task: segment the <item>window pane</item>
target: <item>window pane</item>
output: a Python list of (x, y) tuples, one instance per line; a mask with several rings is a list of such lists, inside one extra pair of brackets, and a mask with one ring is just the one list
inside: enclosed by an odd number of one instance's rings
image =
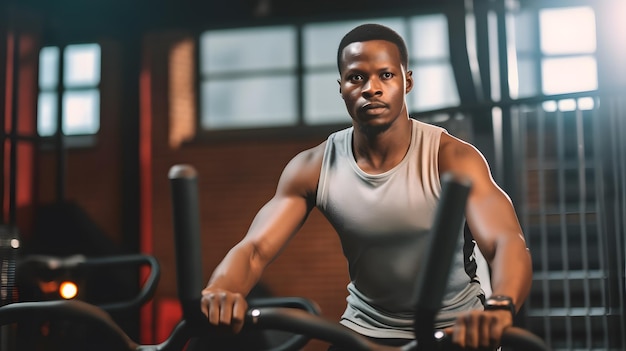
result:
[(532, 11), (524, 11), (515, 14), (513, 17), (515, 31), (514, 36), (516, 50), (519, 52), (536, 52), (536, 26), (533, 20), (534, 15)]
[(44, 92), (39, 94), (38, 100), (37, 113), (38, 116), (37, 121), (37, 128), (39, 136), (50, 136), (55, 134), (57, 123), (56, 119), (57, 117), (57, 94), (55, 93)]
[(45, 47), (41, 49), (39, 57), (39, 87), (42, 89), (47, 89), (56, 88), (58, 84), (59, 58), (59, 47)]
[(423, 65), (415, 69), (413, 74), (414, 80), (414, 87), (409, 97), (412, 95), (413, 109), (417, 111), (423, 111), (433, 109), (458, 105), (460, 101), (457, 92), (453, 74), (450, 65)]
[(347, 32), (359, 25), (365, 23), (378, 23), (389, 27), (397, 31), (403, 37), (406, 33), (404, 22), (398, 18), (379, 18), (379, 19), (325, 23), (318, 23), (305, 25), (303, 29), (303, 46), (305, 66), (309, 67), (330, 66), (336, 67), (337, 52), (340, 41)]
[(491, 97), (493, 101), (499, 101), (501, 98), (500, 65), (499, 58), (499, 46), (498, 21), (497, 14), (493, 11), (488, 11), (487, 18), (489, 53), (489, 72), (491, 88)]
[(99, 129), (99, 106), (100, 98), (98, 89), (94, 89), (86, 91), (67, 91), (63, 97), (63, 133), (68, 135), (95, 134)]
[(294, 69), (296, 62), (296, 33), (295, 28), (286, 26), (281, 27), (234, 29), (204, 32), (200, 37), (201, 57), (201, 70), (203, 74), (231, 72), (239, 72), (247, 70), (284, 69)]
[(410, 47), (411, 53), (411, 57), (415, 60), (444, 59), (449, 58), (447, 20), (444, 15), (430, 15), (426, 16), (413, 17), (411, 20), (411, 42), (406, 44)]
[(98, 85), (100, 81), (100, 60), (101, 62), (100, 47), (98, 44), (82, 44), (80, 45), (70, 45), (65, 48), (64, 83), (67, 87), (89, 86), (93, 87)]
[(241, 127), (250, 127), (288, 125), (295, 125), (297, 120), (296, 98), (296, 81), (294, 76), (276, 76), (272, 77), (265, 77), (244, 79), (216, 80), (206, 82), (202, 84), (202, 127), (210, 129)]
[(540, 11), (541, 44), (541, 48), (544, 53), (551, 54), (593, 53), (596, 49), (596, 43), (595, 18), (593, 9), (586, 7), (575, 7), (577, 8), (555, 9), (545, 9)]
[(331, 66), (336, 67), (336, 61), (338, 46), (342, 38), (347, 32), (361, 22), (340, 22), (338, 23), (321, 23), (308, 25), (304, 27), (303, 31), (304, 43), (303, 41), (304, 62), (307, 67), (316, 66)]
[(542, 104), (543, 109), (547, 112), (553, 112), (557, 111), (557, 102), (555, 101), (544, 101)]
[(579, 57), (543, 59), (542, 63), (542, 71), (543, 93), (547, 95), (593, 90), (597, 89), (597, 67), (595, 58), (590, 56), (583, 56)]
[(576, 110), (576, 100), (572, 99), (566, 99), (558, 101), (558, 107), (560, 111), (572, 111)]
[(583, 110), (592, 110), (595, 104), (593, 98), (588, 97), (584, 97), (577, 100), (573, 99), (565, 99), (557, 101), (546, 101), (542, 103), (543, 109), (548, 112), (563, 111), (575, 111), (576, 109)]
[(582, 110), (593, 110), (595, 105), (593, 98), (589, 97), (578, 98), (578, 108)]
[(534, 96), (538, 94), (537, 69), (537, 65), (535, 60), (531, 58), (522, 58), (518, 57), (517, 66), (517, 73), (519, 85), (518, 97), (529, 97)]
[(334, 73), (325, 73), (321, 74), (307, 74), (305, 77), (305, 123), (310, 124), (336, 123), (349, 122), (350, 118), (348, 114), (344, 103), (339, 92), (339, 85), (337, 82), (338, 74)]

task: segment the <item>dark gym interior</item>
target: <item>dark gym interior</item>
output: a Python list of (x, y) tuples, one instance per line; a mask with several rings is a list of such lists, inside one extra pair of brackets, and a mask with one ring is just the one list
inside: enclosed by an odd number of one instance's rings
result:
[[(192, 164), (198, 171), (203, 281), (226, 253), (245, 233), (255, 213), (272, 194), (283, 167), (297, 152), (321, 143), (330, 132), (349, 126), (348, 114), (333, 115), (311, 107), (311, 78), (328, 78), (336, 85), (335, 66), (309, 64), (316, 56), (308, 46), (320, 41), (336, 51), (335, 36), (324, 43), (319, 33), (347, 24), (380, 20), (404, 26), (417, 46), (425, 36), (411, 30), (431, 30), (445, 53), (440, 57), (416, 57), (414, 71), (431, 66), (444, 68), (450, 84), (424, 80), (418, 87), (435, 90), (443, 84), (440, 104), (423, 103), (431, 95), (413, 92), (411, 117), (445, 126), (450, 132), (475, 144), (487, 157), (495, 180), (511, 197), (520, 218), (533, 259), (533, 288), (518, 323), (544, 339), (555, 350), (622, 350), (626, 348), (626, 140), (626, 25), (626, 7), (621, 0), (388, 0), (384, 2), (344, 0), (303, 1), (291, 0), (130, 0), (3, 0), (0, 5), (0, 122), (3, 126), (0, 162), (2, 166), (0, 248), (3, 272), (20, 257), (32, 255), (102, 257), (143, 254), (157, 258), (162, 274), (150, 302), (113, 315), (132, 338), (147, 343), (162, 342), (182, 313), (177, 302), (168, 169), (176, 164)], [(335, 233), (324, 217), (314, 210), (302, 229), (264, 275), (259, 295), (308, 297), (318, 303), (325, 316), (336, 320), (345, 309), (347, 266)], [(87, 273), (63, 273), (18, 281), (21, 291), (2, 280), (2, 305), (21, 299), (58, 299), (55, 283), (67, 278), (78, 283), (79, 297), (100, 304), (136, 295), (147, 272), (134, 268), (99, 268)], [(216, 72), (205, 61), (212, 55), (210, 40), (226, 33), (253, 33), (270, 28), (284, 29), (293, 39), (293, 63), (281, 68)], [(296, 81), (292, 97), (266, 91), (262, 95), (275, 103), (261, 102), (259, 109), (280, 105), (291, 99), (283, 119), (263, 124), (245, 119), (225, 126), (209, 118), (221, 102), (210, 99), (214, 82), (243, 81), (246, 77), (287, 76)], [(72, 49), (96, 44), (98, 81), (90, 87), (65, 85), (61, 78)], [(66, 122), (68, 105), (64, 95), (95, 91), (95, 122), (80, 130), (58, 128)], [(45, 53), (57, 53), (56, 64), (45, 66)], [(324, 344), (311, 341), (304, 350), (326, 350)], [(43, 84), (51, 67), (54, 74), (52, 86)], [(0, 351), (12, 350), (1, 334)], [(9, 245), (12, 238), (19, 238), (19, 251)], [(244, 105), (239, 111), (257, 111)]]

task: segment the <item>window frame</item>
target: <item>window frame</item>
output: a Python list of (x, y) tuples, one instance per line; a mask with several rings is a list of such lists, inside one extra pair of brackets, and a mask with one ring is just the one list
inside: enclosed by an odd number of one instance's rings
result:
[[(35, 133), (42, 149), (54, 149), (59, 147), (72, 148), (84, 148), (94, 146), (97, 142), (101, 128), (102, 100), (102, 74), (103, 48), (102, 44), (96, 41), (83, 41), (79, 42), (55, 43), (43, 44), (38, 52), (46, 48), (56, 48), (58, 51), (55, 74), (56, 86), (49, 88), (42, 87), (39, 81), (41, 70), (41, 63), (39, 55), (37, 61), (38, 66), (37, 99), (37, 126)], [(63, 131), (63, 125), (59, 125), (61, 118), (65, 114), (64, 107), (64, 101), (67, 92), (80, 92), (94, 90), (97, 92), (97, 99), (95, 108), (97, 111), (97, 130), (93, 133), (87, 133), (65, 134)], [(67, 53), (66, 48), (80, 45), (97, 45), (98, 65), (98, 76), (97, 83), (92, 85), (88, 84), (68, 85), (65, 81), (65, 69)], [(56, 123), (56, 129), (54, 133), (50, 135), (40, 135), (38, 130), (39, 124), (39, 98), (46, 93), (50, 93), (54, 95), (56, 100), (54, 125)]]
[[(516, 58), (518, 65), (522, 58), (527, 62), (533, 64), (534, 74), (533, 78), (534, 82), (533, 88), (534, 93), (528, 96), (519, 94), (515, 97), (511, 97), (513, 100), (531, 97), (544, 97), (572, 94), (587, 93), (592, 94), (598, 91), (600, 82), (599, 83), (598, 69), (599, 61), (597, 43), (598, 34), (596, 31), (596, 47), (593, 52), (563, 53), (550, 54), (543, 51), (541, 45), (541, 37), (540, 14), (542, 10), (551, 10), (566, 9), (580, 7), (589, 7), (594, 13), (596, 22), (598, 10), (590, 1), (582, 0), (531, 0), (529, 1), (518, 1), (520, 8), (516, 11), (527, 11), (530, 16), (531, 23), (530, 26), (535, 32), (533, 36), (530, 49), (522, 51), (515, 45)], [(543, 68), (546, 61), (554, 59), (582, 58), (585, 57), (592, 57), (596, 66), (596, 89), (581, 91), (574, 91), (560, 92), (553, 94), (548, 94), (544, 93), (545, 83)], [(517, 80), (521, 76), (518, 70), (518, 75)]]
[[(362, 22), (376, 20), (393, 19), (402, 21), (407, 32), (404, 38), (409, 47), (411, 43), (411, 23), (415, 17), (433, 15), (443, 15), (448, 20), (446, 13), (442, 10), (434, 10), (430, 9), (405, 13), (365, 14), (353, 17), (331, 18), (312, 18), (305, 21), (254, 21), (238, 26), (210, 26), (199, 29), (196, 33), (195, 38), (196, 52), (195, 56), (197, 69), (195, 89), (197, 93), (196, 106), (196, 131), (194, 140), (200, 140), (204, 142), (225, 141), (236, 139), (277, 139), (311, 137), (315, 138), (346, 127), (351, 126), (351, 120), (346, 112), (344, 121), (334, 121), (323, 123), (308, 123), (305, 114), (305, 81), (308, 72), (330, 72), (328, 67), (305, 66), (304, 61), (304, 45), (303, 32), (306, 25), (343, 22)], [(201, 63), (201, 35), (207, 31), (227, 29), (254, 28), (269, 26), (282, 26), (280, 25), (294, 26), (296, 33), (296, 45), (297, 49), (295, 75), (297, 87), (295, 124), (291, 125), (232, 128), (222, 129), (205, 129), (202, 125), (202, 92), (201, 87), (204, 82), (200, 67)], [(410, 115), (426, 112), (414, 110), (410, 108)], [(450, 53), (444, 63), (451, 66)], [(410, 63), (410, 69), (415, 69), (415, 58)], [(444, 108), (454, 108), (460, 106), (460, 100), (457, 105)], [(425, 60), (430, 63), (441, 61), (437, 60)], [(336, 73), (336, 63), (331, 70)], [(459, 90), (456, 86), (452, 88)]]

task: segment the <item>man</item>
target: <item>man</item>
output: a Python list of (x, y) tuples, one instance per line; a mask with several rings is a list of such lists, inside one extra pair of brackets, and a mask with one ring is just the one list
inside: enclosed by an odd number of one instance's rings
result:
[[(341, 320), (342, 324), (380, 343), (392, 345), (403, 345), (413, 338), (413, 296), (420, 255), (431, 226), (441, 189), (440, 175), (450, 172), (469, 178), (472, 184), (466, 209), (466, 221), (474, 239), (462, 236), (436, 325), (452, 334), (453, 342), (463, 347), (494, 347), (499, 342), (503, 329), (512, 325), (514, 314), (526, 298), (531, 284), (531, 262), (517, 217), (509, 198), (494, 182), (485, 159), (473, 146), (450, 135), (443, 129), (409, 118), (405, 97), (413, 87), (412, 72), (408, 70), (408, 54), (403, 38), (389, 28), (374, 24), (366, 24), (353, 29), (342, 40), (338, 48), (339, 89), (352, 121), (352, 127), (333, 134), (324, 142), (295, 156), (286, 166), (280, 178), (275, 195), (261, 209), (253, 221), (245, 238), (233, 248), (215, 270), (202, 294), (202, 310), (211, 324), (230, 326), (236, 333), (241, 329), (247, 306), (245, 296), (260, 278), (265, 267), (278, 255), (315, 207), (325, 215), (338, 233), (348, 262), (351, 281), (348, 286), (347, 308)], [(486, 301), (476, 276), (472, 250), (474, 240), (490, 265), (493, 298)]]

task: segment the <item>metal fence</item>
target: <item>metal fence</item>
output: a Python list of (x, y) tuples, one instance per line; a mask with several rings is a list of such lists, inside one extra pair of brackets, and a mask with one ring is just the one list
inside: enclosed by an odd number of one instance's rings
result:
[(507, 107), (502, 114), (511, 121), (504, 124), (511, 130), (502, 132), (511, 137), (502, 141), (516, 162), (510, 162), (516, 206), (533, 258), (534, 277), (530, 296), (525, 307), (526, 327), (545, 339), (554, 350), (623, 350), (626, 345), (624, 334), (624, 249), (626, 185), (626, 105), (620, 97), (579, 96), (562, 96), (557, 99), (514, 104)]

